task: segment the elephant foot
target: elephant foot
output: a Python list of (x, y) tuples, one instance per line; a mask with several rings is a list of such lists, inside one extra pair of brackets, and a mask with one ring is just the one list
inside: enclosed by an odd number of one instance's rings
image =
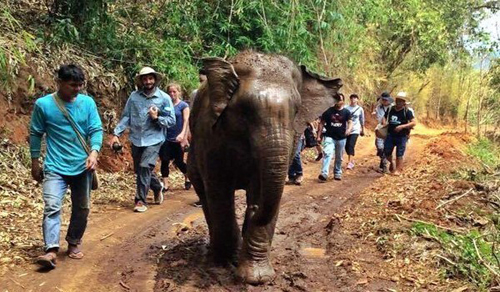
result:
[(225, 267), (233, 266), (237, 266), (238, 260), (238, 254), (236, 250), (235, 252), (231, 253), (214, 253), (213, 256), (213, 260), (216, 266)]
[(245, 282), (249, 284), (256, 285), (265, 283), (273, 280), (276, 275), (274, 270), (268, 259), (261, 261), (245, 260), (239, 264), (237, 271), (237, 276)]

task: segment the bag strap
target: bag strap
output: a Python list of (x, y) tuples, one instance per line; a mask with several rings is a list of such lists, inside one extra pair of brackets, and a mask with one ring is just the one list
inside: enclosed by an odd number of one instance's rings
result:
[(76, 125), (74, 121), (62, 103), (60, 99), (57, 95), (57, 93), (53, 93), (53, 98), (57, 106), (62, 113), (68, 121), (72, 127), (78, 138), (80, 142), (80, 143), (88, 155), (89, 153), (90, 155), (91, 150), (84, 138), (78, 130)]
[(356, 113), (361, 107), (362, 106), (358, 106), (352, 113), (351, 111), (351, 115), (355, 115), (353, 114)]
[(392, 106), (393, 105), (389, 106), (389, 107), (386, 111), (387, 116), (387, 120), (389, 120), (390, 114), (391, 114)]

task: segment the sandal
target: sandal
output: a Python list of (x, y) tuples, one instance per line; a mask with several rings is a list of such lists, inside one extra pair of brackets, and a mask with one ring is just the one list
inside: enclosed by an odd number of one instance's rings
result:
[(43, 268), (48, 269), (54, 269), (56, 266), (56, 262), (57, 256), (55, 253), (51, 252), (47, 253), (47, 254), (37, 257), (35, 262)]
[(82, 259), (84, 256), (84, 254), (79, 250), (77, 246), (71, 247), (71, 245), (68, 249), (67, 254), (69, 258), (74, 259)]

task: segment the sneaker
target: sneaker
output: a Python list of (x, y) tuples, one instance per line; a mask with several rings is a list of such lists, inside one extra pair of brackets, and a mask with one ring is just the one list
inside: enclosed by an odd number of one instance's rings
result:
[(190, 181), (185, 181), (185, 190), (189, 190), (191, 188), (192, 184)]
[(147, 207), (143, 202), (140, 202), (136, 203), (136, 204), (134, 208), (134, 212), (138, 212), (142, 213), (147, 211), (148, 208)]
[(319, 153), (316, 158), (315, 161), (320, 161), (323, 157), (323, 153)]
[(341, 176), (339, 175), (335, 175), (334, 178), (334, 180), (340, 181), (341, 180)]
[(199, 200), (193, 203), (194, 208), (195, 207), (201, 208), (202, 206), (202, 204), (200, 200)]
[(155, 192), (154, 193), (154, 203), (159, 205), (163, 203), (164, 199), (164, 194), (163, 196), (164, 188), (163, 184), (161, 184), (161, 189), (159, 191)]
[(348, 170), (352, 170), (354, 167), (354, 161), (353, 163), (352, 161), (348, 163), (347, 168)]
[(318, 176), (318, 180), (321, 182), (325, 182), (327, 181), (327, 177), (325, 175), (321, 174)]
[(303, 180), (303, 176), (302, 175), (298, 175), (295, 179), (293, 183), (296, 185), (300, 185), (299, 186), (301, 185)]

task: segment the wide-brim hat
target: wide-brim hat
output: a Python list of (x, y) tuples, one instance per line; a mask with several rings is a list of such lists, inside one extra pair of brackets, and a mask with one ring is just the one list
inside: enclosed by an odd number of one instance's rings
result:
[(395, 99), (397, 100), (398, 99), (402, 100), (406, 102), (411, 102), (406, 92), (398, 92), (398, 94), (397, 94)]
[(159, 85), (163, 78), (163, 75), (155, 71), (153, 68), (149, 67), (143, 67), (135, 77), (135, 83), (138, 88), (141, 88), (142, 86), (141, 76), (149, 75), (151, 74), (155, 76), (155, 87)]

